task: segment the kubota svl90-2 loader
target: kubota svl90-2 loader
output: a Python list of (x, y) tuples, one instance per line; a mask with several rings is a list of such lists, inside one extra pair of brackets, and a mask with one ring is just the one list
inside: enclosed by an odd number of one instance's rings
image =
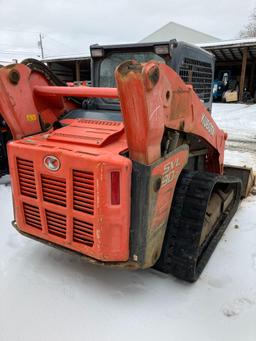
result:
[(209, 53), (188, 44), (171, 41), (166, 43), (107, 46), (91, 46), (93, 87), (69, 87), (60, 85), (52, 73), (39, 63), (31, 60), (22, 65), (16, 65), (0, 70), (0, 112), (5, 126), (1, 136), (17, 139), (8, 143), (8, 155), (13, 194), (15, 220), (13, 224), (22, 234), (48, 244), (79, 253), (92, 262), (133, 269), (154, 267), (188, 281), (195, 281), (202, 271), (230, 220), (236, 211), (242, 194), (250, 181), (242, 181), (244, 173), (248, 179), (250, 173), (235, 169), (239, 177), (224, 175), (224, 151), (226, 135), (216, 124), (210, 115), (214, 64), (213, 58)]

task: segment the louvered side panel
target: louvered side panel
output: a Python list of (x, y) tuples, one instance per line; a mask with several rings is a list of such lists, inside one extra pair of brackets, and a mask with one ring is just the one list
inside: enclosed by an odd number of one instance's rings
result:
[(32, 227), (37, 229), (42, 230), (41, 220), (39, 208), (33, 205), (27, 204), (28, 203), (23, 203), (23, 209), (25, 221), (26, 224)]
[(94, 213), (94, 174), (91, 172), (73, 170), (73, 206), (74, 210), (80, 211), (89, 214), (93, 215)]
[(61, 206), (65, 207), (66, 205), (66, 180), (48, 176), (42, 175), (41, 178), (43, 197), (44, 201), (52, 203)]
[(66, 216), (63, 215), (58, 213), (47, 210), (45, 211), (46, 215), (46, 219), (47, 223), (48, 233), (61, 238), (65, 239), (66, 237)]
[(74, 218), (73, 223), (73, 241), (88, 246), (92, 247), (94, 243), (93, 230), (93, 224), (83, 221)]
[(17, 158), (17, 168), (19, 181), (20, 193), (25, 196), (33, 198), (37, 198), (37, 196), (35, 178), (34, 168), (33, 161)]

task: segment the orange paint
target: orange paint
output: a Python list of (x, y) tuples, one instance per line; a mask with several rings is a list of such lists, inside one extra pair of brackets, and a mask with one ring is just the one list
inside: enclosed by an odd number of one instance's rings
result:
[[(107, 121), (88, 121), (84, 120), (51, 133), (38, 135), (11, 142), (8, 147), (10, 169), (12, 178), (12, 186), (16, 219), (20, 230), (54, 243), (71, 249), (102, 261), (128, 261), (129, 251), (130, 207), (131, 175), (131, 160), (118, 154), (127, 149), (124, 133), (123, 123)], [(80, 126), (84, 129), (95, 129), (95, 141), (100, 138), (100, 133), (109, 131), (108, 138), (97, 145), (92, 138), (87, 139), (84, 133), (84, 139), (74, 134), (72, 142), (67, 139), (73, 133), (74, 126)], [(119, 172), (120, 180), (120, 204), (111, 203), (111, 172)], [(55, 171), (48, 169), (44, 161), (49, 155), (59, 160), (60, 167)], [(57, 132), (62, 135), (57, 139)]]
[[(161, 143), (164, 131), (167, 128), (197, 135), (206, 142), (208, 149), (207, 170), (222, 173), (225, 135), (217, 126), (191, 87), (185, 84), (175, 72), (164, 64), (153, 62), (142, 65), (132, 62), (130, 72), (124, 71), (122, 64), (116, 71), (117, 89), (77, 87), (62, 87), (50, 86), (44, 77), (23, 65), (17, 65), (13, 68), (20, 73), (19, 83), (14, 84), (8, 79), (10, 70), (6, 68), (0, 69), (0, 111), (11, 130), (14, 139), (21, 139), (8, 144), (8, 152), (14, 202), (15, 219), (20, 230), (55, 244), (60, 245), (105, 262), (129, 261), (129, 253), (132, 160), (149, 165), (161, 158)], [(119, 98), (125, 122), (75, 119), (65, 120), (66, 127), (41, 133), (39, 114), (43, 123), (53, 123), (66, 111), (78, 106), (67, 98), (71, 96), (80, 97), (98, 97)], [(178, 152), (154, 169), (152, 176), (161, 177), (161, 187), (158, 192), (149, 228), (155, 229), (167, 220), (178, 176), (186, 163), (189, 150), (188, 149)]]

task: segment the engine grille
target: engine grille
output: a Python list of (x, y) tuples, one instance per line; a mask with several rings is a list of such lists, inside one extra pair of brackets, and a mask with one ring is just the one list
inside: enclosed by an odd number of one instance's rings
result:
[(66, 217), (67, 216), (47, 210), (45, 211), (48, 229), (48, 233), (61, 238), (65, 239), (66, 237)]
[(200, 61), (189, 58), (185, 58), (180, 69), (179, 73), (184, 82), (193, 85), (193, 88), (201, 100), (205, 102), (209, 102), (211, 97), (212, 81), (212, 68), (210, 63)]
[(39, 208), (35, 206), (25, 203), (23, 203), (23, 208), (25, 220), (26, 224), (32, 227), (37, 229), (42, 230), (40, 214)]
[(81, 171), (73, 170), (73, 206), (74, 210), (80, 211), (89, 214), (93, 215), (94, 213), (94, 176), (92, 172)]
[[(95, 188), (95, 180), (94, 173), (89, 171), (72, 170), (72, 176), (70, 180), (73, 181), (71, 192), (67, 192), (67, 180), (64, 178), (60, 178), (46, 174), (36, 174), (36, 167), (33, 161), (18, 158), (16, 159), (19, 182), (20, 193), (30, 199), (22, 199), (22, 204), (24, 219), (26, 226), (41, 232), (45, 232), (50, 236), (59, 238), (67, 242), (69, 235), (72, 243), (82, 246), (93, 247), (94, 243), (94, 226), (93, 222), (88, 222), (86, 218), (77, 219), (76, 214), (82, 215), (76, 212), (77, 211), (94, 216)], [(39, 205), (37, 201), (40, 197), (39, 193), (40, 186), (42, 191), (42, 198), (44, 202)], [(67, 219), (67, 214), (71, 214), (71, 219)], [(24, 201), (31, 201), (32, 205)], [(73, 212), (69, 210), (73, 206)]]
[(33, 198), (37, 198), (36, 187), (34, 169), (33, 161), (25, 160), (26, 159), (17, 158), (17, 163), (18, 175), (19, 179), (20, 193), (25, 196)]
[(41, 178), (42, 187), (43, 193), (43, 197), (44, 201), (52, 203), (61, 206), (65, 207), (66, 205), (66, 180), (53, 177), (45, 176), (42, 175)]
[(74, 219), (73, 222), (73, 241), (78, 243), (86, 245), (92, 247), (94, 243), (93, 232), (93, 224), (76, 219)]

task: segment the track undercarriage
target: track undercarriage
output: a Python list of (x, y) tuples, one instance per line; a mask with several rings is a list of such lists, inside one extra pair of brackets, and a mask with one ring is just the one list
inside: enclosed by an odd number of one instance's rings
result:
[(199, 172), (190, 172), (185, 170), (182, 173), (177, 184), (168, 223), (161, 256), (154, 268), (161, 271), (173, 274), (177, 277), (190, 282), (196, 281), (203, 270), (229, 223), (236, 211), (240, 201), (241, 193), (241, 182), (238, 178)]

